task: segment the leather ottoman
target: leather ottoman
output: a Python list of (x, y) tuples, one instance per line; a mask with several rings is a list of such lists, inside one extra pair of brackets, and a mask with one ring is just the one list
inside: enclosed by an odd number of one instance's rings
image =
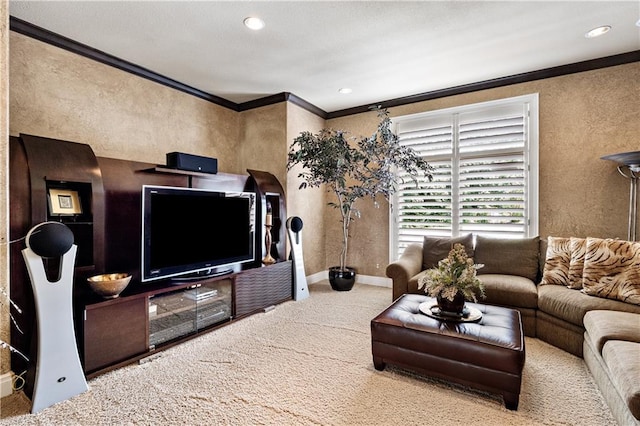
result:
[(383, 370), (387, 363), (412, 370), (416, 372), (493, 393), (501, 394), (507, 409), (516, 410), (518, 406), (523, 367), (525, 362), (525, 347), (520, 313), (516, 310), (495, 306), (472, 303), (466, 303), (482, 312), (482, 318), (476, 322), (442, 321), (419, 312), (419, 304), (432, 301), (435, 305), (435, 299), (423, 295), (405, 294), (371, 321), (372, 352), (374, 365), (377, 370)]

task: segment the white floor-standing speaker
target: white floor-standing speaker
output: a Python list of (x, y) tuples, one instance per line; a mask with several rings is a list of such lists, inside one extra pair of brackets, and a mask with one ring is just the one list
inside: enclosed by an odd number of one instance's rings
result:
[[(32, 228), (26, 236), (26, 247), (22, 252), (32, 284), (36, 310), (38, 333), (37, 361), (31, 412), (36, 413), (58, 402), (65, 400), (88, 390), (87, 384), (79, 358), (73, 324), (72, 297), (74, 264), (77, 248), (73, 239), (73, 234), (67, 226), (58, 222), (44, 222)], [(59, 280), (51, 282), (47, 277), (42, 259), (61, 257), (59, 268)]]
[(302, 220), (298, 216), (294, 216), (287, 219), (286, 224), (287, 232), (291, 247), (291, 257), (293, 262), (294, 270), (293, 276), (294, 280), (294, 300), (298, 301), (309, 297), (309, 292), (305, 273), (302, 246), (302, 241), (301, 230), (303, 226)]

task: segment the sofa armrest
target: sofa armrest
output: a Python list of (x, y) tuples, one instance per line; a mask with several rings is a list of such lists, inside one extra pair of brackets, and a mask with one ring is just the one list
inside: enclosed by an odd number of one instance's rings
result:
[(391, 278), (393, 282), (393, 300), (395, 300), (403, 294), (408, 293), (408, 283), (410, 279), (421, 271), (423, 258), (423, 248), (421, 244), (415, 243), (408, 246), (404, 251), (401, 257), (396, 261), (389, 264), (386, 269), (386, 273), (387, 277)]

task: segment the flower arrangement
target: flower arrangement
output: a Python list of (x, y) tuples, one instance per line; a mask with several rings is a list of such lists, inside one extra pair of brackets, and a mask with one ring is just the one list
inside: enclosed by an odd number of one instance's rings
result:
[(452, 301), (458, 292), (464, 295), (464, 299), (470, 301), (477, 302), (477, 294), (484, 298), (485, 296), (483, 283), (476, 277), (477, 270), (485, 265), (480, 264), (474, 264), (473, 259), (468, 257), (463, 244), (457, 243), (449, 253), (447, 257), (439, 262), (437, 267), (428, 270), (424, 276), (419, 279), (418, 286), (420, 289), (424, 288), (425, 293), (432, 297), (440, 297)]

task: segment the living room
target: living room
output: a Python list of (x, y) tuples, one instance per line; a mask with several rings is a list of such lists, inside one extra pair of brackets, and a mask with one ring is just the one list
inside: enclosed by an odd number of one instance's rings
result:
[[(286, 167), (286, 156), (291, 140), (303, 130), (316, 131), (324, 127), (347, 129), (355, 134), (369, 134), (375, 127), (378, 118), (374, 112), (363, 112), (332, 118), (321, 117), (303, 105), (283, 96), (276, 102), (242, 111), (236, 111), (76, 54), (9, 29), (8, 3), (3, 1), (2, 8), (2, 107), (3, 137), (28, 134), (89, 144), (98, 156), (163, 164), (166, 152), (181, 151), (218, 158), (221, 172), (245, 174), (247, 169), (268, 170), (282, 182), (287, 196), (288, 214), (304, 218), (304, 255), (307, 276), (321, 273), (334, 263), (340, 242), (333, 237), (339, 231), (336, 213), (327, 207), (328, 196), (319, 190), (298, 190), (300, 182)], [(625, 238), (627, 233), (629, 198), (628, 181), (619, 175), (613, 163), (599, 159), (604, 155), (638, 150), (638, 82), (640, 78), (640, 64), (636, 50), (635, 59), (618, 65), (608, 66), (390, 107), (392, 117), (536, 93), (540, 98), (539, 137), (539, 236)], [(356, 266), (365, 283), (385, 280), (385, 268), (389, 261), (389, 211), (383, 202), (378, 209), (368, 201), (359, 205), (362, 219), (353, 223), (350, 263)], [(9, 199), (6, 169), (2, 171), (3, 241), (7, 241)], [(7, 248), (3, 244), (1, 269), (5, 284), (9, 277)], [(9, 322), (6, 309), (2, 315), (2, 336), (8, 335)], [(2, 352), (2, 374), (9, 370), (8, 353)], [(7, 146), (3, 143), (2, 158), (9, 164)]]

